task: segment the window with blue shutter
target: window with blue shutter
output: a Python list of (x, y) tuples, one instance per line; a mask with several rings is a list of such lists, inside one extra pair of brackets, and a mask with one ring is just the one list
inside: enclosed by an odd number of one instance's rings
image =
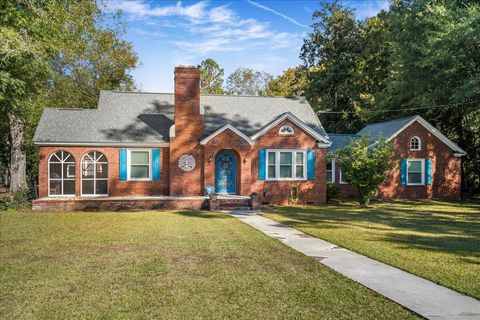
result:
[(119, 152), (119, 179), (122, 180), (127, 180), (127, 149), (120, 149)]
[(431, 159), (426, 159), (425, 162), (425, 181), (426, 185), (431, 185), (432, 183), (432, 166)]
[(401, 159), (400, 162), (400, 171), (401, 183), (402, 185), (406, 185), (407, 183), (407, 160), (405, 159)]
[(315, 151), (313, 150), (308, 150), (307, 153), (307, 178), (308, 180), (312, 180), (314, 179), (315, 171), (314, 173), (315, 163)]
[(265, 180), (266, 174), (266, 150), (264, 149), (260, 149), (259, 152), (259, 157), (258, 164), (259, 162), (258, 175), (258, 179), (261, 180)]
[(152, 152), (152, 180), (159, 180), (160, 178), (160, 149), (153, 149)]

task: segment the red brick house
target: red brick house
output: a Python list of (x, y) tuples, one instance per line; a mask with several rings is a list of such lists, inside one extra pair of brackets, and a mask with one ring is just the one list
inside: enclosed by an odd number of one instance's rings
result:
[[(297, 187), (299, 203), (323, 204), (326, 200), (327, 167), (326, 154), (330, 149), (340, 146), (338, 135), (328, 135), (308, 102), (302, 97), (266, 97), (201, 95), (198, 69), (191, 67), (176, 67), (175, 72), (175, 94), (102, 91), (97, 109), (45, 109), (33, 139), (40, 149), (39, 172), (39, 198), (33, 202), (34, 209), (61, 210), (95, 208), (198, 208), (205, 206), (206, 192), (229, 196), (210, 201), (210, 206), (216, 206), (220, 200), (225, 206), (238, 207), (252, 206), (251, 195), (258, 195), (259, 201), (266, 203), (283, 204), (288, 202), (292, 187)], [(435, 168), (431, 184), (424, 183), (415, 187), (400, 185), (398, 176), (392, 176), (391, 182), (382, 187), (384, 197), (459, 197), (460, 188), (460, 157), (465, 152), (420, 118), (416, 119), (392, 138), (392, 142), (402, 148), (412, 134), (417, 136), (422, 147), (421, 151), (406, 150), (401, 156), (430, 159)]]
[[(405, 118), (369, 125), (362, 129), (356, 134), (328, 134), (332, 142), (331, 150), (344, 146), (352, 140), (367, 135), (371, 136), (373, 140), (381, 136), (385, 138), (393, 144), (395, 152), (396, 165), (386, 182), (378, 187), (378, 198), (395, 199), (449, 199), (453, 200), (460, 199), (461, 193), (461, 157), (467, 153), (436, 129), (420, 116), (412, 116)], [(340, 188), (346, 195), (351, 197), (355, 195), (355, 191), (342, 176), (341, 169), (333, 162), (327, 164), (327, 182), (339, 184)]]

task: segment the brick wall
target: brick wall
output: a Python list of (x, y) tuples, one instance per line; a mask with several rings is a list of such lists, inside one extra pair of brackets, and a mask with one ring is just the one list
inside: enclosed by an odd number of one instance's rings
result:
[[(451, 149), (419, 123), (415, 122), (403, 131), (396, 137), (392, 141), (395, 152), (393, 156), (395, 160), (395, 167), (392, 171), (387, 181), (379, 187), (379, 198), (383, 198), (392, 199), (396, 198), (403, 199), (460, 199), (461, 193), (461, 158), (454, 157)], [(432, 184), (417, 186), (402, 185), (400, 179), (400, 159), (406, 158), (429, 158), (432, 162)], [(410, 151), (410, 139), (414, 136), (421, 138), (421, 151)], [(340, 185), (341, 189), (349, 196), (354, 196), (355, 191), (350, 185)], [(339, 174), (337, 166), (336, 171), (336, 182), (338, 183)]]
[(245, 140), (229, 129), (227, 129), (214, 138), (216, 144), (211, 139), (204, 147), (204, 180), (203, 187), (210, 185), (215, 186), (216, 161), (216, 157), (219, 152), (223, 150), (229, 150), (235, 155), (237, 167), (236, 186), (237, 194), (248, 196), (251, 192), (251, 162), (252, 146)]
[[(251, 191), (259, 194), (261, 201), (277, 204), (288, 204), (288, 193), (291, 186), (298, 186), (300, 191), (299, 195), (301, 203), (305, 203), (322, 204), (326, 202), (326, 162), (325, 158), (327, 149), (318, 147), (314, 138), (313, 138), (292, 122), (285, 120), (265, 134), (257, 139), (251, 154), (252, 164), (252, 169), (251, 178), (252, 184)], [(315, 150), (315, 176), (314, 180), (294, 181), (271, 181), (258, 179), (258, 150), (263, 149), (283, 149), (281, 148), (302, 149), (311, 149)], [(291, 136), (283, 136), (278, 134), (279, 128), (286, 124), (291, 125), (295, 130), (295, 135)]]
[[(200, 78), (198, 69), (191, 67), (177, 67), (175, 70), (175, 137), (170, 139), (170, 195), (203, 195), (203, 149), (199, 142), (204, 134), (204, 124), (202, 116), (200, 114)], [(184, 171), (178, 167), (178, 159), (185, 154), (190, 154), (195, 158), (196, 164), (195, 168), (190, 171)]]
[(161, 151), (161, 171), (160, 180), (152, 181), (135, 181), (119, 180), (119, 147), (70, 147), (66, 146), (44, 147), (39, 147), (39, 198), (48, 196), (48, 160), (50, 155), (60, 150), (66, 151), (72, 154), (76, 162), (76, 195), (80, 197), (81, 191), (81, 160), (84, 155), (91, 151), (95, 151), (103, 153), (108, 161), (108, 188), (109, 196), (138, 196), (161, 195), (169, 195), (169, 152), (168, 148), (159, 148)]

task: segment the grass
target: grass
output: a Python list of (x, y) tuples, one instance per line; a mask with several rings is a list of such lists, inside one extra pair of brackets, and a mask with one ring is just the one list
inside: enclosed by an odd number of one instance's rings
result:
[(202, 212), (150, 212), (120, 213), (105, 212), (97, 213), (0, 213), (0, 319), (70, 319), (74, 318), (129, 319), (161, 318), (166, 319), (276, 319), (280, 318), (325, 319), (411, 319), (417, 317), (398, 305), (329, 269), (316, 261), (300, 254), (233, 218), (225, 214)]
[(480, 205), (431, 201), (393, 201), (376, 203), (370, 208), (360, 208), (352, 203), (339, 206), (305, 207), (278, 207), (262, 214), (266, 217), (294, 227), (308, 234), (320, 238), (417, 275), (476, 298), (480, 299)]

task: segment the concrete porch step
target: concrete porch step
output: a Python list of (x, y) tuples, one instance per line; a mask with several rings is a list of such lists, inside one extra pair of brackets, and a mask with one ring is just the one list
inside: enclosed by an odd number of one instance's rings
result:
[(219, 211), (250, 211), (253, 210), (249, 207), (221, 207), (220, 206)]

